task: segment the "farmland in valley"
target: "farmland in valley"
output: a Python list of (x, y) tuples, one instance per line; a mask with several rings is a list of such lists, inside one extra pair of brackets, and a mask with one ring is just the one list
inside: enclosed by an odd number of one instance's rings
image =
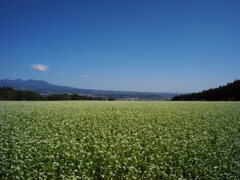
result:
[(47, 102), (0, 102), (0, 179), (26, 179), (30, 178), (37, 179), (102, 179), (184, 179), (240, 179), (240, 102), (125, 102), (69, 101)]

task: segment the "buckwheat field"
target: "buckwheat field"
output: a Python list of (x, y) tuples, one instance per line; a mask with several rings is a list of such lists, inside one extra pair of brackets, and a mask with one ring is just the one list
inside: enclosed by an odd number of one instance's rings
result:
[(240, 102), (130, 102), (70, 101), (46, 102), (0, 102), (0, 179), (240, 179)]

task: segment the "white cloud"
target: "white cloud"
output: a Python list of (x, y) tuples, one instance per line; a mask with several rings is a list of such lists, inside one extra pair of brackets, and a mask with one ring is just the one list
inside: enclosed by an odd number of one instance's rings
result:
[(63, 74), (58, 75), (61, 77), (62, 77), (66, 76)]
[(81, 75), (81, 78), (87, 78), (88, 76), (84, 74), (85, 75)]
[(31, 68), (35, 70), (45, 72), (43, 71), (48, 71), (50, 67), (46, 65), (40, 64), (35, 64), (31, 65)]
[(13, 71), (12, 76), (16, 76), (18, 74), (14, 72)]

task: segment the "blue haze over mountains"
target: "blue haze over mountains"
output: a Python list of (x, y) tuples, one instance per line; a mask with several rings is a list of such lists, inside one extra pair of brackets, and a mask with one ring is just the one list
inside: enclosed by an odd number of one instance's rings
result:
[(106, 98), (111, 98), (119, 100), (170, 100), (175, 96), (181, 94), (179, 93), (170, 93), (164, 92), (160, 93), (156, 92), (144, 92), (124, 91), (120, 91), (102, 90), (86, 89), (76, 88), (65, 86), (50, 84), (48, 82), (40, 80), (35, 80), (31, 79), (26, 81), (19, 79), (13, 80), (5, 79), (1, 79), (0, 82), (0, 87), (11, 87), (15, 89), (22, 90), (30, 90), (41, 94), (45, 96), (55, 94), (76, 94), (92, 96), (98, 96)]

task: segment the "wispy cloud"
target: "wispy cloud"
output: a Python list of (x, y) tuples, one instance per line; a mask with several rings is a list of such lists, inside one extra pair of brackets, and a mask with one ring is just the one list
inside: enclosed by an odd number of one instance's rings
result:
[(87, 78), (89, 76), (85, 74), (80, 76), (82, 77), (80, 78)]
[(60, 77), (64, 77), (66, 75), (62, 74), (59, 74)]
[(46, 65), (40, 64), (35, 64), (31, 65), (31, 68), (35, 70), (45, 72), (43, 71), (48, 71), (50, 67)]
[(14, 72), (13, 71), (12, 76), (16, 76), (18, 74)]

